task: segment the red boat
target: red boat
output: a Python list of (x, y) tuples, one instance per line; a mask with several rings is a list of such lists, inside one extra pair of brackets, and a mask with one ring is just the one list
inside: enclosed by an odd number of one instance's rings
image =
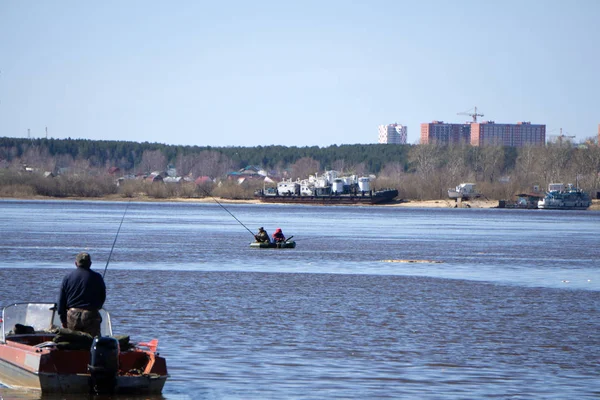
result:
[(102, 393), (160, 394), (168, 377), (165, 359), (157, 353), (157, 339), (146, 343), (129, 343), (129, 336), (113, 337), (109, 312), (101, 310), (103, 322), (101, 328), (102, 336), (94, 338), (87, 334), (62, 328), (55, 303), (16, 303), (4, 307), (0, 320), (0, 383), (11, 388), (18, 389), (39, 390), (43, 393)]

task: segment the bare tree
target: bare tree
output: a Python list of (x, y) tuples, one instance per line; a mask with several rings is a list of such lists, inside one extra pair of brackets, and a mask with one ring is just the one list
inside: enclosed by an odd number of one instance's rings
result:
[(208, 176), (213, 177), (224, 176), (233, 169), (234, 162), (230, 158), (219, 152), (207, 150), (202, 152), (194, 158), (194, 163), (190, 171), (195, 176)]
[(443, 171), (445, 187), (452, 187), (461, 182), (474, 180), (471, 176), (473, 173), (467, 164), (468, 154), (468, 150), (467, 146), (451, 146), (447, 148), (447, 162)]
[(141, 171), (145, 173), (149, 173), (155, 171), (161, 171), (165, 169), (167, 164), (166, 158), (160, 150), (147, 150), (143, 152), (141, 161), (140, 166)]
[(485, 146), (482, 151), (483, 167), (483, 180), (493, 183), (497, 180), (504, 167), (504, 148), (501, 146)]
[(559, 144), (549, 144), (545, 147), (541, 148), (541, 152), (538, 166), (540, 174), (543, 178), (545, 188), (549, 183), (556, 182), (561, 182), (567, 178), (571, 173), (568, 168), (571, 157), (571, 146), (567, 143), (563, 143)]
[(186, 155), (179, 153), (176, 160), (175, 165), (179, 175), (184, 176), (190, 175), (195, 165), (198, 161), (198, 154), (190, 154)]
[(522, 186), (527, 187), (531, 186), (537, 178), (535, 176), (535, 169), (537, 162), (537, 155), (539, 152), (539, 148), (532, 146), (526, 146), (521, 148), (517, 157), (514, 171), (517, 182)]
[(58, 175), (61, 171), (61, 170), (70, 168), (74, 163), (74, 161), (73, 157), (69, 154), (60, 154), (55, 156), (54, 160), (54, 164), (51, 169), (48, 170), (51, 171), (56, 175)]
[(573, 164), (576, 174), (576, 183), (583, 189), (587, 191), (591, 191), (600, 189), (600, 146), (592, 144), (585, 149), (577, 149), (573, 158)]
[(21, 162), (26, 165), (41, 170), (52, 170), (54, 165), (53, 161), (53, 157), (49, 155), (49, 150), (45, 147), (33, 146), (29, 146), (26, 150), (21, 157)]
[(346, 162), (344, 159), (337, 159), (339, 160), (335, 160), (332, 164), (332, 169), (338, 171), (342, 174), (346, 173), (345, 172)]
[(291, 174), (291, 179), (303, 179), (308, 177), (309, 175), (318, 173), (320, 170), (320, 166), (319, 162), (311, 158), (307, 157), (303, 157), (298, 160), (290, 166)]
[(353, 167), (349, 169), (354, 172), (354, 174), (358, 175), (359, 176), (366, 176), (368, 173), (369, 172), (364, 161), (353, 166)]
[(406, 175), (404, 171), (404, 165), (398, 162), (393, 162), (385, 164), (374, 183), (374, 187), (379, 188), (395, 188), (399, 189), (403, 187), (402, 183), (406, 180)]
[(440, 162), (441, 147), (434, 145), (421, 145), (412, 147), (409, 156), (409, 160), (414, 168), (419, 182), (419, 186), (417, 190), (421, 199), (426, 198), (438, 198), (441, 190), (439, 183), (439, 179), (434, 179)]
[(404, 166), (398, 162), (386, 163), (379, 174), (379, 178), (389, 179), (393, 181), (399, 181), (400, 176), (404, 174)]

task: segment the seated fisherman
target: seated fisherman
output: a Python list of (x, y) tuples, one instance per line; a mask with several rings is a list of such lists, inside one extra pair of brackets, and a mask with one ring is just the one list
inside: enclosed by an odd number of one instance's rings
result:
[(274, 234), (273, 235), (273, 239), (275, 243), (282, 243), (286, 240), (284, 235), (282, 232), (281, 228), (277, 228)]
[(268, 234), (264, 229), (263, 227), (260, 227), (258, 231), (258, 234), (254, 235), (257, 242), (262, 243), (270, 243), (270, 238)]

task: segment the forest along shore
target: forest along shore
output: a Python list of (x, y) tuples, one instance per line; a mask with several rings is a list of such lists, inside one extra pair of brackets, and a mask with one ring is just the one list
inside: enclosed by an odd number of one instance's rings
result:
[[(8, 197), (0, 198), (0, 200), (35, 200), (58, 201), (64, 200), (87, 201), (123, 201), (146, 202), (178, 202), (201, 203), (245, 204), (261, 204), (261, 201), (256, 199), (232, 199), (211, 197), (197, 198), (169, 198), (157, 199), (144, 196), (132, 198), (126, 198), (119, 195), (113, 195), (98, 198), (88, 197), (76, 197), (60, 198), (39, 196), (11, 198)], [(383, 204), (373, 205), (379, 207), (394, 207), (417, 208), (458, 208), (457, 202), (452, 199), (444, 199), (440, 200), (397, 200)], [(461, 208), (498, 208), (499, 200), (472, 199), (474, 200), (463, 201)], [(588, 210), (600, 210), (600, 199), (593, 199), (592, 204)]]

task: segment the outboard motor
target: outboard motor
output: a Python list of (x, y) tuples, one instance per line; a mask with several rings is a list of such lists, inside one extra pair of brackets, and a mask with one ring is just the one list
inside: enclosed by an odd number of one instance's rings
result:
[(90, 391), (96, 394), (112, 394), (116, 386), (119, 367), (119, 357), (120, 349), (118, 340), (111, 337), (100, 337), (93, 338), (92, 345), (90, 351), (90, 364), (87, 366), (91, 376), (90, 381)]

